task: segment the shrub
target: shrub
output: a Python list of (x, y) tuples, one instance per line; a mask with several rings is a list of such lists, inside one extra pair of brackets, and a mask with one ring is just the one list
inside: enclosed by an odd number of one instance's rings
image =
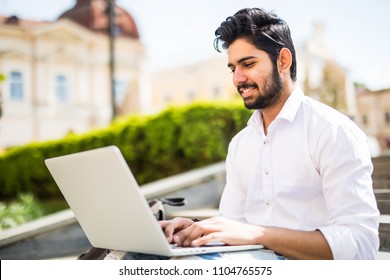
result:
[(12, 202), (8, 204), (4, 202), (0, 202), (0, 231), (6, 229), (10, 228), (15, 226), (32, 220), (42, 216), (44, 212), (41, 206), (36, 200), (32, 194), (25, 193), (19, 195), (17, 201)]
[(16, 198), (18, 193), (28, 192), (39, 198), (58, 198), (62, 197), (44, 163), (44, 159), (110, 145), (116, 145), (122, 152), (127, 162), (133, 171), (139, 185), (225, 159), (228, 144), (233, 135), (245, 126), (251, 112), (237, 104), (219, 103), (197, 103), (189, 106), (168, 109), (154, 116), (133, 116), (117, 119), (110, 126), (80, 135), (69, 135), (62, 139), (30, 144), (13, 148), (0, 155), (0, 196), (4, 198)]

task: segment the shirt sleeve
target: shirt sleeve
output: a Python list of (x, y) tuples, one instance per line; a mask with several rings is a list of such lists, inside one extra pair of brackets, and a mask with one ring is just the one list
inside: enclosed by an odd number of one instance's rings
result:
[(315, 144), (317, 153), (315, 157), (322, 179), (323, 191), (328, 211), (328, 226), (318, 228), (324, 235), (332, 251), (334, 259), (374, 259), (379, 247), (378, 229), (379, 225), (379, 213), (373, 191), (371, 174), (373, 169), (366, 137), (357, 126), (342, 123), (337, 125), (331, 124), (327, 127), (322, 128)]
[(230, 144), (229, 143), (228, 154), (226, 160), (226, 184), (221, 197), (219, 209), (221, 215), (227, 218), (238, 221), (245, 222), (245, 198), (246, 200), (245, 192), (242, 185), (236, 173), (237, 168), (234, 168), (234, 159), (236, 148), (235, 150), (234, 138)]

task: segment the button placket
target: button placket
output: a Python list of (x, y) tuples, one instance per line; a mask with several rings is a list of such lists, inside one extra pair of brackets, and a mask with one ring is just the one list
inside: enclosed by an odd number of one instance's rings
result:
[(263, 141), (263, 159), (262, 157), (263, 163), (263, 175), (264, 173), (263, 179), (264, 201), (264, 219), (267, 220), (271, 217), (273, 203), (272, 202), (272, 195), (273, 191), (272, 190), (273, 183), (271, 171), (272, 164), (271, 147), (268, 136)]

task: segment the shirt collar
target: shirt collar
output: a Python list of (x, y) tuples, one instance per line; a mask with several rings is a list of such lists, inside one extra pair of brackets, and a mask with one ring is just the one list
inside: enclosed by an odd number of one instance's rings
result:
[(261, 114), (259, 110), (255, 110), (249, 119), (247, 123), (248, 126), (254, 129), (259, 129), (263, 127), (263, 122)]
[(300, 106), (303, 100), (304, 95), (302, 90), (301, 89), (297, 87), (292, 92), (286, 101), (282, 109), (276, 118), (279, 118), (287, 120), (290, 122), (293, 122)]
[[(276, 118), (286, 119), (287, 120), (291, 122), (293, 122), (300, 106), (303, 100), (304, 94), (302, 90), (298, 87), (296, 87), (292, 92), (286, 101), (286, 102)], [(256, 110), (249, 119), (247, 124), (252, 127), (258, 128), (262, 128), (263, 126), (262, 122), (263, 124), (262, 116), (259, 110)]]

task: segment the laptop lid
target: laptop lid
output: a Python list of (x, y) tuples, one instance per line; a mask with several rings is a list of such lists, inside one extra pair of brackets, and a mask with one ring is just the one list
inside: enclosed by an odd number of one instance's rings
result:
[(67, 202), (74, 213), (87, 238), (94, 247), (153, 254), (168, 256), (197, 254), (202, 253), (260, 248), (260, 246), (210, 246), (202, 249), (186, 248), (172, 249), (154, 216), (132, 173), (119, 149), (115, 145), (58, 157), (45, 160), (46, 165)]

